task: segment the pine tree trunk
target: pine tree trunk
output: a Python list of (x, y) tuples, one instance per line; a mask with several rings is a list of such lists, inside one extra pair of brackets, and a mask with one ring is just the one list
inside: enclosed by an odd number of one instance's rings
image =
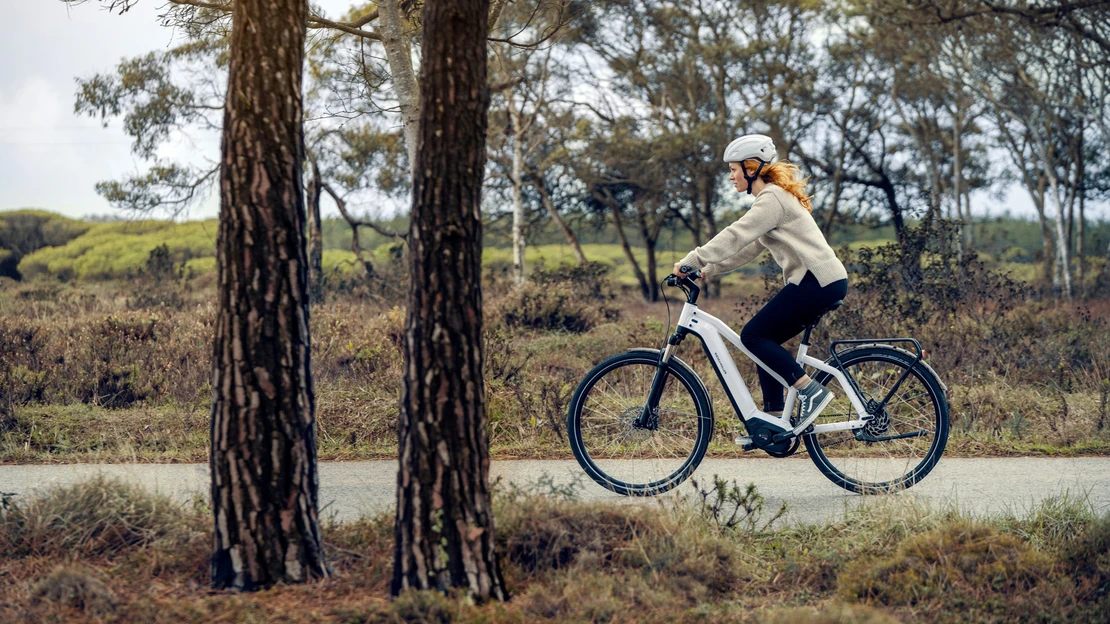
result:
[(966, 229), (967, 237), (966, 241), (967, 249), (972, 250), (975, 245), (974, 222), (971, 210), (970, 191), (967, 184), (964, 184), (963, 195), (964, 200), (963, 203), (966, 215), (967, 231)]
[(640, 200), (636, 202), (637, 218), (644, 244), (646, 255), (647, 283), (650, 287), (648, 301), (654, 302), (659, 300), (656, 251), (658, 232), (653, 232), (648, 220), (647, 215), (646, 200)]
[(1027, 179), (1027, 189), (1036, 209), (1041, 230), (1042, 238), (1042, 282), (1047, 290), (1053, 279), (1053, 265), (1054, 251), (1046, 214), (1045, 204), (1046, 200), (1044, 178), (1040, 177), (1035, 186)]
[(302, 168), (304, 155), (301, 84), (307, 0), (237, 0), (234, 6), (228, 84), (222, 143), (220, 224), (217, 243), (218, 289), (211, 424), (212, 504), (215, 522), (211, 580), (214, 587), (250, 590), (327, 576), (317, 513), (318, 490), (314, 420), (315, 399), (311, 370)]
[(829, 236), (836, 218), (842, 192), (842, 168), (839, 164), (833, 176), (833, 193), (830, 208), (822, 227), (822, 233), (827, 237)]
[(1085, 235), (1085, 206), (1086, 184), (1083, 135), (1079, 134), (1077, 138), (1078, 144), (1075, 151), (1076, 169), (1072, 200), (1074, 205), (1074, 199), (1078, 196), (1079, 209), (1075, 243), (1076, 247), (1076, 256), (1078, 264), (1077, 269), (1078, 273), (1077, 278), (1079, 291), (1085, 294), (1086, 254), (1084, 241)]
[(320, 177), (319, 168), (315, 161), (312, 161), (312, 175), (307, 193), (308, 207), (308, 252), (309, 274), (309, 295), (311, 303), (319, 303), (323, 301), (323, 281), (322, 258), (323, 246), (320, 207), (323, 183)]
[(405, 378), (398, 428), (399, 462), (393, 590), (464, 588), (476, 600), (507, 598), (494, 547), (494, 523), (488, 479), (489, 464), (483, 369), (480, 206), (489, 100), (486, 69), (488, 0), (428, 0), (425, 4), (419, 135), (409, 236), (410, 277), (405, 344)]

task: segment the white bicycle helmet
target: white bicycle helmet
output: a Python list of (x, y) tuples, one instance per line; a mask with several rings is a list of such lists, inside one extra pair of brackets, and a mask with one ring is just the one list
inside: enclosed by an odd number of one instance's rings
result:
[(752, 194), (752, 184), (759, 176), (764, 166), (777, 161), (777, 153), (772, 139), (766, 135), (752, 134), (743, 136), (732, 141), (726, 148), (722, 159), (728, 163), (749, 160), (756, 160), (760, 163), (754, 175), (749, 176), (746, 169), (741, 167), (742, 174), (747, 182), (747, 193)]

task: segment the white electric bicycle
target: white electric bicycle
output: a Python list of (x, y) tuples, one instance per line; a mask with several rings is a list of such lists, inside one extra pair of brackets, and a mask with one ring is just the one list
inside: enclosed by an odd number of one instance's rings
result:
[[(594, 367), (579, 384), (569, 406), (567, 428), (573, 452), (586, 473), (600, 485), (621, 495), (646, 496), (669, 491), (690, 476), (703, 459), (714, 431), (715, 415), (707, 388), (692, 368), (674, 355), (676, 348), (689, 335), (697, 336), (747, 434), (735, 440), (746, 450), (762, 450), (775, 457), (791, 456), (802, 442), (819, 470), (840, 487), (862, 494), (897, 491), (914, 485), (932, 470), (945, 449), (949, 430), (949, 414), (945, 386), (925, 360), (921, 345), (912, 338), (841, 340), (830, 343), (830, 358), (823, 361), (807, 355), (810, 334), (822, 316), (842, 305), (838, 301), (806, 327), (795, 359), (822, 385), (836, 381), (835, 398), (806, 429), (793, 426), (792, 417), (798, 392), (754, 356), (742, 343), (740, 337), (722, 321), (696, 307), (700, 290), (692, 278), (670, 275), (665, 283), (682, 289), (687, 298), (676, 328), (664, 349), (633, 349), (609, 358)], [(782, 417), (759, 411), (729, 352), (725, 339), (788, 388)], [(911, 344), (917, 353), (890, 344)]]

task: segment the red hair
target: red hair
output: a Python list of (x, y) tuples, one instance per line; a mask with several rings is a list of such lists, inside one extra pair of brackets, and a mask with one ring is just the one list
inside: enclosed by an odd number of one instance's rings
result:
[[(782, 188), (798, 199), (806, 210), (812, 212), (812, 196), (808, 196), (806, 192), (808, 177), (803, 177), (799, 167), (785, 160), (780, 160), (772, 164), (765, 165), (760, 173), (760, 177), (765, 183), (774, 184)], [(755, 171), (759, 166), (759, 162), (755, 160), (745, 160), (742, 164), (749, 174)]]

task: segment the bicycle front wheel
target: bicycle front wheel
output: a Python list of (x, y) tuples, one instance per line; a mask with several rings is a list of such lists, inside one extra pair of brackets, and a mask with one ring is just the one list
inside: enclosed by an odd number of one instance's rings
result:
[[(861, 429), (807, 435), (803, 438), (812, 460), (823, 474), (839, 486), (851, 491), (864, 494), (891, 492), (907, 488), (921, 480), (933, 469), (945, 449), (949, 430), (949, 410), (943, 387), (931, 370), (924, 366), (913, 366), (915, 356), (901, 349), (880, 345), (854, 348), (839, 356), (843, 370), (854, 378), (861, 392), (861, 400), (873, 418)], [(817, 418), (816, 425), (854, 420), (857, 416), (844, 391), (834, 390), (836, 397)], [(829, 373), (819, 373), (813, 377), (826, 387), (833, 378)], [(877, 407), (892, 389), (896, 389), (881, 411)], [(909, 374), (897, 385), (908, 368)]]
[(704, 387), (694, 372), (677, 358), (672, 358), (668, 367), (654, 427), (637, 427), (636, 422), (643, 409), (659, 364), (659, 351), (645, 349), (623, 353), (605, 360), (588, 373), (579, 385), (572, 399), (567, 418), (567, 430), (573, 452), (585, 472), (600, 485), (619, 494), (634, 496), (655, 495), (669, 490), (683, 482), (696, 468), (704, 456), (713, 432), (712, 407)]

